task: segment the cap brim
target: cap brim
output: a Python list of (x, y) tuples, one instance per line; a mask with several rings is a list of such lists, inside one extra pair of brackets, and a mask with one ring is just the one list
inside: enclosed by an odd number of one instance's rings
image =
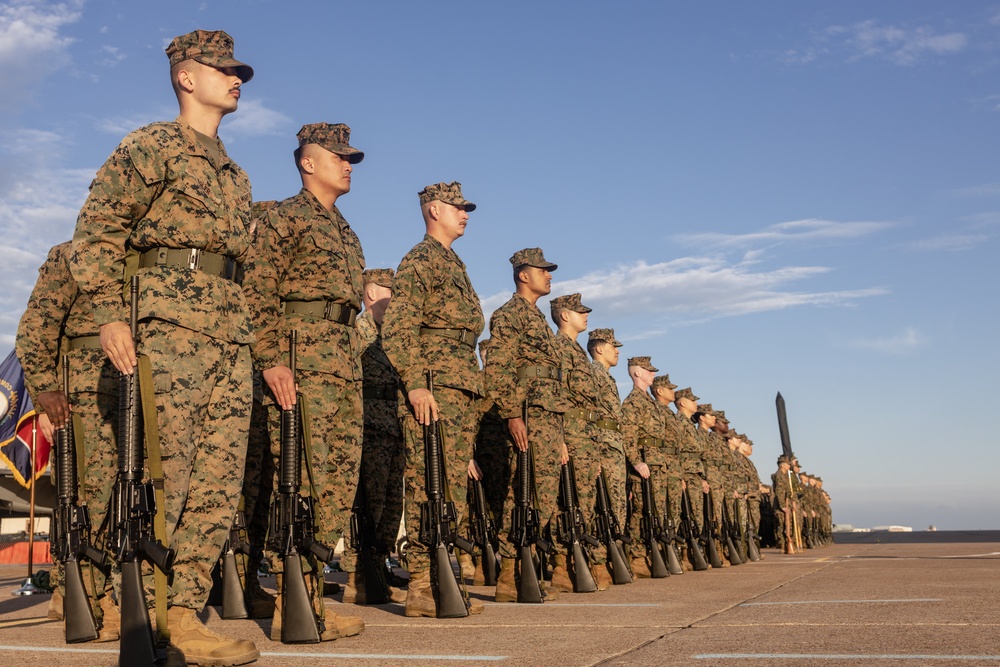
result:
[(254, 75), (254, 71), (252, 67), (244, 63), (233, 58), (210, 59), (206, 58), (196, 57), (195, 61), (217, 68), (226, 68), (231, 67), (236, 70), (236, 74), (244, 84), (250, 81)]

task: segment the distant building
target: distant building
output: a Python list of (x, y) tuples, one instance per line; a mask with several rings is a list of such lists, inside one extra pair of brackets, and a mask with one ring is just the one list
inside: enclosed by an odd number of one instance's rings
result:
[(912, 527), (904, 526), (893, 525), (891, 526), (877, 526), (872, 528), (872, 531), (897, 532), (913, 532)]

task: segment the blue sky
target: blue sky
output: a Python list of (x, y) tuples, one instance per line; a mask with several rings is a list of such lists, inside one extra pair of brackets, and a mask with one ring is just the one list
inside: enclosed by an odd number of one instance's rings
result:
[[(521, 247), (538, 246), (559, 266), (552, 295), (581, 291), (594, 327), (614, 326), (626, 356), (651, 355), (658, 368), (721, 410), (757, 443), (753, 459), (766, 478), (780, 449), (774, 405), (777, 390), (787, 399), (792, 442), (806, 469), (822, 475), (835, 503), (835, 520), (860, 526), (903, 524), (918, 528), (1000, 528), (999, 442), (988, 416), (998, 404), (997, 238), (1000, 233), (1000, 178), (996, 166), (1000, 117), (1000, 3), (887, 2), (883, 3), (448, 2), (39, 2), (0, 0), (0, 228), (5, 237), (0, 262), (8, 271), (0, 300), (0, 348), (7, 349), (47, 247), (68, 238), (94, 172), (128, 130), (176, 115), (163, 50), (173, 36), (198, 28), (227, 30), (236, 39), (236, 55), (257, 71), (221, 132), (229, 152), (250, 174), (256, 199), (284, 199), (299, 188), (291, 157), (298, 128), (313, 121), (347, 122), (355, 145), (367, 153), (340, 208), (362, 239), (369, 266), (394, 266), (422, 234), (416, 192), (431, 182), (458, 180), (479, 208), (457, 246), (488, 312), (504, 302), (512, 290), (508, 257)], [(630, 389), (624, 367), (615, 370), (624, 395)]]

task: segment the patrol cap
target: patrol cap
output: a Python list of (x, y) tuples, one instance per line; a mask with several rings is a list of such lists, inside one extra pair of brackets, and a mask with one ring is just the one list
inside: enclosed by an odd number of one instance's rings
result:
[(441, 201), (457, 207), (462, 208), (467, 212), (473, 212), (477, 205), (465, 199), (461, 190), (461, 183), (456, 181), (449, 183), (440, 182), (436, 184), (427, 186), (418, 193), (420, 205), (433, 201)]
[(677, 385), (670, 382), (669, 375), (665, 374), (654, 377), (651, 386), (655, 388), (665, 387), (669, 389), (676, 389)]
[(516, 252), (509, 260), (515, 269), (524, 266), (530, 266), (543, 269), (550, 271), (556, 271), (557, 265), (549, 262), (545, 259), (541, 248), (526, 248)]
[(331, 152), (340, 156), (352, 164), (360, 163), (364, 158), (363, 152), (349, 145), (351, 129), (346, 124), (314, 123), (305, 125), (297, 133), (300, 147), (309, 144), (315, 144)]
[(789, 464), (790, 464), (789, 458), (787, 456), (783, 455), (779, 455), (777, 459), (777, 465), (780, 465), (779, 466), (784, 463)]
[(724, 422), (727, 424), (730, 422), (726, 419), (724, 410), (711, 410), (711, 414), (716, 417), (716, 419)]
[(736, 432), (734, 428), (725, 433), (724, 436), (727, 440), (743, 440), (744, 436)]
[(651, 363), (651, 357), (647, 356), (636, 356), (628, 359), (627, 366), (631, 367), (633, 366), (637, 366), (646, 370), (654, 373), (658, 371)]
[(362, 274), (363, 284), (374, 283), (382, 287), (391, 289), (394, 275), (394, 270), (390, 268), (365, 269)]
[(696, 413), (701, 414), (706, 414), (710, 415), (713, 413), (713, 409), (712, 404), (708, 403), (704, 404), (698, 404), (696, 409)]
[(565, 309), (579, 313), (587, 313), (592, 312), (592, 309), (583, 305), (581, 301), (581, 293), (575, 293), (568, 295), (563, 295), (550, 300), (550, 306), (553, 319), (555, 319), (558, 311)]
[(675, 392), (675, 401), (684, 398), (696, 402), (700, 399), (694, 395), (692, 389), (688, 387)]
[(598, 328), (590, 331), (589, 334), (589, 341), (594, 342), (606, 342), (611, 344), (616, 347), (621, 347), (622, 343), (615, 338), (614, 328)]
[(196, 30), (174, 38), (165, 50), (171, 67), (185, 60), (192, 60), (216, 68), (233, 67), (243, 83), (249, 82), (253, 77), (253, 68), (233, 58), (234, 48), (234, 42), (232, 37), (224, 31), (216, 31)]

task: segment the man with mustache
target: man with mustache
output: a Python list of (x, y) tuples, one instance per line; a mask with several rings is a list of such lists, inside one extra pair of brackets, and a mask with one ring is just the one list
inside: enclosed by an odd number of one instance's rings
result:
[[(250, 248), (251, 188), (247, 175), (228, 155), (216, 132), (224, 115), (236, 111), (243, 85), (253, 77), (253, 68), (233, 58), (233, 40), (225, 31), (196, 31), (174, 38), (166, 50), (180, 114), (174, 121), (154, 123), (129, 134), (99, 170), (78, 219), (73, 242), (72, 274), (93, 308), (103, 350), (119, 372), (132, 375), (137, 365), (137, 351), (150, 358), (162, 455), (165, 539), (176, 552), (168, 594), (167, 626), (171, 643), (189, 663), (239, 665), (255, 660), (259, 654), (252, 641), (227, 638), (208, 630), (196, 616), (206, 603), (212, 584), (210, 573), (218, 559), (235, 513), (242, 481), (251, 404), (250, 345), (253, 340), (248, 309), (237, 277)], [(128, 324), (130, 300), (124, 298), (131, 275), (139, 277), (138, 340), (134, 341)]]

